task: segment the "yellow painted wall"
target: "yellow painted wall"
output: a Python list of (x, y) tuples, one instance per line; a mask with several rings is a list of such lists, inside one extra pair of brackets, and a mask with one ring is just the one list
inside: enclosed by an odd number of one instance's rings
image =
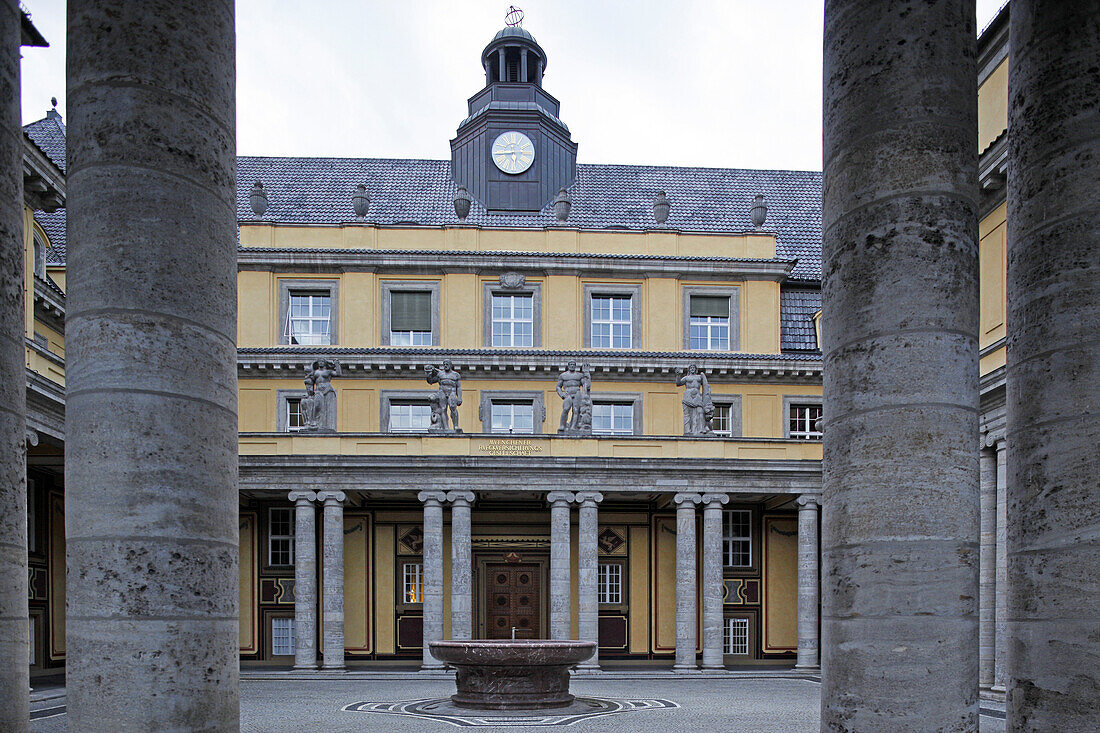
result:
[(372, 537), (370, 516), (347, 513), (344, 518), (344, 583), (345, 601), (344, 608), (345, 648), (349, 654), (369, 654), (372, 650), (372, 639), (371, 588), (369, 583), (372, 561)]
[(784, 652), (796, 650), (797, 644), (797, 519), (793, 517), (765, 516), (763, 520), (764, 548), (764, 615), (762, 648), (764, 652)]
[(743, 284), (741, 303), (741, 338), (740, 351), (755, 354), (772, 354), (780, 352), (780, 286), (778, 282), (749, 280)]
[(254, 512), (240, 514), (239, 523), (239, 571), (240, 575), (239, 592), (239, 646), (242, 654), (255, 654), (258, 650), (259, 633), (258, 622), (258, 600), (257, 517)]
[(656, 652), (674, 652), (676, 638), (675, 627), (676, 601), (675, 597), (676, 577), (676, 520), (674, 516), (661, 516), (653, 518), (652, 567), (652, 584), (653, 590), (651, 612), (653, 618), (652, 625), (652, 650)]
[[(781, 438), (783, 434), (783, 395), (821, 396), (821, 387), (815, 385), (745, 384), (712, 384), (713, 395), (742, 395), (743, 437)], [(432, 386), (420, 379), (366, 379), (338, 378), (332, 382), (338, 393), (338, 416), (337, 429), (341, 432), (379, 432), (381, 390), (430, 390)], [(643, 434), (655, 436), (675, 436), (683, 434), (682, 390), (673, 383), (635, 382), (600, 382), (598, 371), (593, 377), (592, 395), (598, 400), (601, 392), (624, 393), (642, 393)], [(481, 422), (478, 418), (481, 391), (518, 390), (542, 392), (547, 415), (541, 429), (542, 434), (555, 434), (558, 428), (562, 403), (556, 392), (556, 382), (544, 379), (538, 380), (505, 379), (497, 380), (470, 378), (463, 380), (463, 403), (459, 408), (459, 424), (468, 433), (481, 433)], [(302, 390), (304, 385), (298, 374), (281, 379), (243, 378), (239, 380), (239, 431), (244, 432), (270, 432), (276, 430), (277, 390)]]
[(374, 533), (374, 603), (374, 627), (376, 635), (376, 651), (380, 654), (391, 654), (395, 652), (396, 644), (396, 621), (394, 605), (396, 576), (395, 561), (395, 526), (391, 524), (377, 524)]
[(630, 611), (628, 635), (628, 652), (633, 653), (646, 653), (650, 651), (650, 620), (649, 605), (650, 581), (650, 554), (649, 543), (650, 531), (648, 526), (632, 526), (628, 528), (629, 588), (629, 597)]
[(979, 227), (980, 293), (980, 324), (979, 347), (984, 348), (1006, 337), (1006, 262), (1007, 204), (1002, 204), (982, 220)]
[(990, 75), (980, 87), (978, 93), (978, 151), (982, 152), (1007, 129), (1008, 69), (1007, 57)]

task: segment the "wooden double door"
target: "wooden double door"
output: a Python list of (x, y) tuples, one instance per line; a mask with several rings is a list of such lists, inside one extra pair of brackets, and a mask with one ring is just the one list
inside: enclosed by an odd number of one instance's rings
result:
[(485, 562), (482, 568), (484, 581), (482, 638), (495, 639), (508, 639), (513, 638), (522, 639), (541, 638), (545, 636), (542, 629), (544, 596), (542, 588), (543, 582), (543, 564), (535, 562)]

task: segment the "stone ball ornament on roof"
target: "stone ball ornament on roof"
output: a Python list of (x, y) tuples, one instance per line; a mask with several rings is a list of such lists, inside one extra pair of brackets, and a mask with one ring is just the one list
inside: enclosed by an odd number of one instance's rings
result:
[(766, 220), (768, 209), (764, 196), (760, 194), (755, 196), (753, 204), (750, 210), (750, 216), (754, 227), (759, 228), (763, 226)]
[(358, 184), (355, 189), (352, 195), (352, 204), (355, 215), (360, 218), (366, 217), (369, 211), (371, 199), (364, 184)]
[(655, 221), (659, 225), (663, 225), (667, 220), (670, 212), (671, 204), (664, 190), (659, 190), (653, 202), (653, 213)]
[(268, 207), (268, 200), (266, 192), (261, 181), (257, 180), (250, 192), (249, 197), (250, 206), (253, 212), (258, 216), (263, 216)]
[(459, 186), (453, 200), (453, 204), (456, 215), (460, 221), (465, 221), (470, 212), (472, 200), (465, 186)]
[(565, 188), (561, 188), (553, 202), (553, 207), (556, 218), (561, 222), (565, 222), (570, 215), (572, 203), (571, 196)]

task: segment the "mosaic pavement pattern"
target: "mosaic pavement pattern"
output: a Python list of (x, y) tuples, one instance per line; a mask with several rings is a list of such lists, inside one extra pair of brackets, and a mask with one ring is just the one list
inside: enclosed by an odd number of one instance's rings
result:
[(458, 727), (480, 727), (501, 726), (534, 727), (569, 726), (580, 721), (595, 718), (649, 710), (680, 708), (678, 704), (668, 700), (652, 698), (633, 698), (629, 699), (611, 698), (577, 697), (574, 703), (568, 707), (545, 711), (474, 711), (458, 707), (448, 698), (435, 698), (389, 702), (357, 702), (343, 707), (344, 711), (392, 715), (443, 721)]

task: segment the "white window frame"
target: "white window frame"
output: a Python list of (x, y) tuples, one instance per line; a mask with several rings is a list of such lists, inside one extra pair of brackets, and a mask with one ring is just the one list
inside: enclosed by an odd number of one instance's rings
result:
[[(723, 513), (722, 536), (723, 567), (732, 568), (753, 568), (753, 548), (752, 544), (753, 524), (752, 509), (724, 509)], [(744, 524), (746, 528), (745, 534), (737, 534), (733, 532), (734, 526), (733, 520), (735, 516), (746, 517)], [(744, 548), (748, 559), (748, 563), (734, 563), (735, 555), (740, 555), (734, 548)]]
[[(381, 342), (383, 346), (398, 346), (411, 347), (440, 345), (440, 303), (441, 283), (437, 280), (384, 280), (380, 282), (381, 294)], [(393, 292), (420, 292), (429, 293), (431, 301), (431, 331), (393, 331), (391, 298)]]
[[(714, 402), (715, 411), (711, 421), (711, 428), (715, 435), (726, 437), (733, 437), (732, 433), (733, 421), (732, 419), (733, 415), (734, 404), (729, 402)], [(725, 410), (727, 427), (723, 429), (715, 428), (715, 422), (719, 417), (719, 410)]]
[[(730, 340), (730, 320), (728, 316), (724, 318), (713, 316), (689, 316), (689, 349), (696, 350), (728, 351)], [(695, 334), (696, 328), (701, 329), (703, 333), (698, 343)]]
[(823, 433), (814, 426), (822, 414), (822, 405), (820, 398), (802, 399), (795, 397), (785, 397), (784, 423), (784, 438), (808, 441), (821, 441)]
[(301, 397), (287, 397), (285, 400), (285, 420), (286, 432), (296, 432), (301, 430), (305, 427), (302, 421), (301, 408)]
[(402, 565), (402, 595), (403, 603), (408, 604), (421, 604), (423, 601), (423, 562), (404, 562)]
[[(296, 651), (296, 639), (295, 618), (291, 616), (276, 616), (271, 618), (271, 656), (293, 656)], [(277, 651), (276, 640), (284, 642), (283, 651)]]
[(618, 562), (600, 562), (598, 566), (597, 591), (598, 603), (605, 604), (621, 605), (623, 601), (623, 565)]
[[(532, 348), (535, 344), (535, 295), (531, 292), (508, 293), (490, 292), (490, 338), (492, 347), (507, 348)], [(519, 298), (527, 302), (528, 317), (516, 317), (516, 302)], [(516, 325), (527, 324), (529, 328), (527, 334), (517, 334)], [(506, 310), (502, 301), (502, 314), (498, 318), (497, 310), (498, 300), (507, 301)], [(498, 333), (497, 324), (507, 325), (507, 333)]]
[[(429, 403), (410, 400), (409, 401), (401, 400), (390, 403), (389, 409), (389, 432), (412, 433), (419, 433), (426, 432), (430, 429), (431, 423), (431, 407)], [(394, 416), (402, 414), (403, 408), (409, 408), (409, 427), (396, 427), (394, 423)], [(417, 410), (415, 414), (423, 414), (426, 409), (427, 423), (422, 427), (412, 425), (414, 414), (412, 408), (424, 408), (421, 410)]]
[(390, 330), (390, 345), (395, 346), (432, 346), (432, 332), (428, 331), (394, 331)]
[(724, 619), (723, 638), (723, 644), (724, 654), (745, 656), (751, 653), (750, 644), (750, 620), (746, 618), (729, 617)]
[[(531, 434), (535, 433), (536, 415), (536, 410), (533, 400), (516, 400), (494, 399), (490, 401), (490, 432), (500, 434)], [(526, 407), (530, 412), (530, 428), (516, 428), (515, 423), (515, 407)], [(498, 407), (502, 414), (506, 412), (511, 419), (508, 428), (502, 425), (498, 427), (496, 418), (498, 413)]]
[[(634, 345), (633, 341), (634, 299), (631, 295), (616, 293), (593, 293), (590, 297), (591, 307), (590, 330), (590, 338), (591, 348), (600, 349), (632, 349)], [(597, 301), (608, 301), (608, 314), (605, 318), (597, 316)], [(621, 316), (615, 317), (616, 302), (626, 302), (625, 318)], [(607, 326), (607, 334), (597, 334), (597, 326)], [(625, 338), (622, 336), (625, 329)]]
[[(614, 400), (602, 400), (593, 402), (593, 435), (635, 435), (635, 430), (636, 418), (635, 414), (636, 406), (636, 402), (626, 402)], [(611, 407), (611, 429), (607, 430), (597, 429), (596, 424), (596, 420), (598, 408)], [(629, 429), (624, 430), (615, 428), (616, 417), (615, 414), (617, 408), (629, 408)]]
[[(268, 507), (268, 543), (267, 564), (271, 567), (286, 567), (295, 565), (295, 539), (296, 519), (294, 507)], [(275, 512), (284, 512), (288, 513), (289, 534), (277, 534), (273, 531), (275, 527), (274, 516)], [(274, 563), (275, 540), (287, 541), (287, 549), (290, 561), (286, 563)]]
[[(333, 344), (332, 323), (332, 310), (335, 306), (331, 292), (291, 288), (288, 292), (288, 299), (283, 336), (287, 344), (295, 343), (299, 345), (316, 346)], [(295, 299), (306, 299), (307, 314), (303, 316), (294, 316)], [(305, 323), (307, 327), (306, 332), (295, 335), (294, 323)], [(327, 303), (327, 313), (322, 315), (314, 310), (323, 303)], [(323, 328), (315, 332), (313, 327), (318, 324), (323, 324)], [(296, 343), (291, 339), (297, 339)]]

